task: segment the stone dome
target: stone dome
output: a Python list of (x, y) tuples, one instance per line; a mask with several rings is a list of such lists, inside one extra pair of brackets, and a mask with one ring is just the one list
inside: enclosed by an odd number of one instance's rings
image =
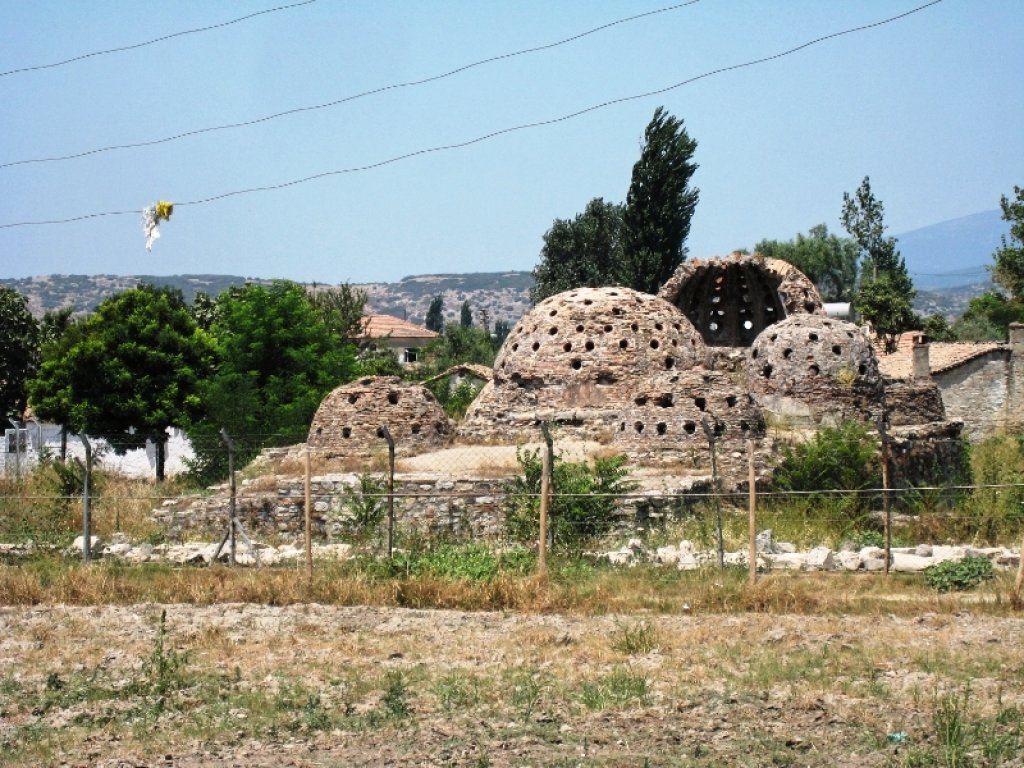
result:
[(372, 452), (386, 447), (386, 443), (376, 432), (381, 425), (387, 425), (396, 445), (396, 451), (407, 454), (442, 445), (451, 431), (450, 422), (432, 393), (423, 385), (408, 383), (395, 376), (383, 377), (367, 377), (338, 387), (329, 393), (321, 403), (312, 421), (307, 441), (309, 447), (343, 455)]
[(797, 314), (766, 328), (754, 341), (749, 351), (748, 374), (750, 391), (766, 411), (779, 417), (816, 422), (837, 422), (851, 418), (874, 419), (882, 412), (883, 384), (872, 345), (862, 329), (853, 324), (819, 315)]
[(794, 266), (781, 260), (737, 252), (726, 258), (690, 259), (680, 265), (658, 294), (678, 308), (701, 333), (707, 345), (715, 347), (748, 347), (765, 328), (795, 314), (825, 314), (819, 293), (810, 279)]
[(624, 287), (580, 288), (549, 297), (524, 316), (510, 333), (497, 357), (494, 368), (495, 383), (530, 387), (542, 383), (591, 383), (604, 386), (624, 385), (668, 371), (687, 370), (703, 361), (704, 344), (700, 335), (678, 309), (662, 299)]

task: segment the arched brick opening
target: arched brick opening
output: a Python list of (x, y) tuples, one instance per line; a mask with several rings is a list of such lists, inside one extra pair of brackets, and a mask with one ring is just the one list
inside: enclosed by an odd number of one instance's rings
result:
[(709, 263), (696, 270), (682, 287), (676, 304), (701, 334), (707, 346), (749, 347), (765, 327), (786, 318), (786, 312), (779, 295), (780, 279), (751, 262), (718, 261)]

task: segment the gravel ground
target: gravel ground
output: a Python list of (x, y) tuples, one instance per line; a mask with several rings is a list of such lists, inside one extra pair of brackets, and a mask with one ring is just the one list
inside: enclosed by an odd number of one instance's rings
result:
[[(594, 617), (339, 607), (231, 604), (0, 608), (0, 745), (8, 765), (141, 766), (665, 766), (760, 765), (854, 766), (933, 765), (920, 756), (940, 754), (936, 713), (954, 704), (971, 730), (974, 765), (1019, 766), (1024, 688), (1024, 619), (969, 615), (843, 617), (744, 615)], [(166, 691), (152, 683), (160, 659), (168, 668)], [(167, 610), (162, 649), (159, 616)]]

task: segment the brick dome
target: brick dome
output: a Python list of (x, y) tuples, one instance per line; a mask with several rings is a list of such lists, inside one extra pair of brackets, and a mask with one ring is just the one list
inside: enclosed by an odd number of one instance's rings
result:
[(608, 386), (626, 385), (668, 371), (688, 370), (703, 360), (704, 344), (700, 335), (678, 309), (662, 299), (622, 287), (582, 288), (562, 293), (544, 300), (522, 318), (509, 335), (496, 360), (494, 368), (496, 384), (531, 386), (541, 382), (591, 383)]
[(781, 415), (810, 417), (814, 421), (840, 421), (847, 418), (873, 418), (879, 411), (883, 397), (882, 380), (872, 345), (863, 331), (854, 324), (817, 315), (796, 314), (765, 329), (754, 341), (749, 351), (748, 374), (750, 391), (768, 411)]

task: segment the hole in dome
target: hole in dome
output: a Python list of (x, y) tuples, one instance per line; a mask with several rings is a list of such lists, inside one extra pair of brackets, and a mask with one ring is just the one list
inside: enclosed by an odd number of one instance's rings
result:
[(614, 327), (610, 324), (605, 324), (603, 328), (604, 332), (607, 333), (611, 333)]
[(588, 298), (589, 299), (585, 299), (583, 303), (588, 306), (593, 304), (593, 300)]
[(557, 309), (553, 309), (549, 312), (549, 316), (553, 317), (557, 315), (558, 312)]
[(582, 333), (584, 330), (584, 325), (580, 324), (576, 326), (576, 332)]
[(723, 422), (716, 421), (713, 428), (713, 432), (715, 436), (721, 436), (725, 432), (726, 426)]
[(820, 367), (816, 364), (812, 364), (809, 366), (809, 370), (812, 375), (817, 376), (820, 372)]
[(812, 313), (816, 310), (816, 305), (812, 302), (808, 301), (804, 303), (804, 308), (807, 313)]
[(387, 401), (392, 405), (396, 405), (399, 401), (399, 394), (396, 392), (390, 392), (387, 396)]
[(626, 428), (626, 424), (625, 422), (621, 422), (620, 425), (620, 431), (623, 432), (624, 432)]
[(642, 433), (644, 429), (644, 425), (643, 422), (638, 421), (634, 423), (634, 428), (637, 433)]
[(352, 433), (352, 427), (346, 426), (342, 428), (341, 433), (343, 438), (350, 438)]
[(685, 421), (683, 428), (686, 433), (692, 435), (696, 432), (696, 423), (692, 421)]
[(532, 345), (532, 350), (536, 352), (537, 351), (539, 350), (540, 344), (539, 342), (534, 342)]
[(611, 291), (610, 290), (609, 295), (613, 296), (617, 296), (620, 294), (616, 291)]
[(522, 377), (521, 373), (517, 371), (512, 373), (510, 378), (514, 381), (519, 381)]
[(859, 365), (858, 370), (859, 375), (865, 375), (867, 371), (867, 366), (863, 363)]
[(740, 423), (740, 427), (741, 431), (745, 432), (749, 431), (750, 427), (748, 422), (745, 420), (741, 420)]
[(617, 307), (613, 307), (611, 311), (613, 315), (617, 316), (621, 316), (623, 314), (623, 310), (621, 308)]
[(566, 352), (571, 352), (572, 348), (572, 343), (570, 342), (565, 342), (563, 346), (563, 350)]
[(360, 395), (353, 393), (348, 396), (348, 402), (351, 404), (355, 404), (358, 400)]
[(711, 322), (709, 325), (709, 330), (712, 332), (716, 332), (719, 330), (719, 326), (717, 322)]
[(503, 370), (506, 366), (506, 361), (503, 360), (500, 364), (500, 366)]
[(817, 341), (819, 337), (817, 333), (812, 332), (810, 333), (809, 333), (808, 337), (810, 341)]
[(846, 331), (846, 335), (850, 338), (852, 339), (854, 337), (854, 333), (851, 331)]
[(842, 354), (841, 353), (841, 349), (840, 345), (834, 345), (833, 344), (832, 349), (833, 354), (838, 355)]
[(756, 359), (758, 356), (758, 351), (755, 347), (755, 349), (752, 349), (751, 356), (752, 359)]
[(580, 370), (582, 366), (582, 361), (578, 358), (574, 358), (571, 362), (571, 366), (573, 370)]
[(737, 397), (734, 395), (730, 395), (726, 397), (726, 402), (727, 406), (731, 408), (735, 406), (737, 402)]
[(667, 428), (667, 424), (664, 422), (657, 422), (656, 428), (657, 434), (662, 435), (666, 434)]
[(412, 434), (419, 434), (421, 430), (421, 425), (417, 423), (413, 423), (415, 424), (412, 424), (410, 429)]
[(721, 296), (717, 295), (714, 295), (711, 300), (713, 304), (719, 304), (721, 300)]
[(601, 372), (597, 374), (596, 381), (597, 385), (612, 385), (617, 382), (617, 378), (613, 374), (606, 372)]
[(706, 398), (699, 396), (694, 398), (694, 403), (700, 411), (704, 411), (706, 407)]
[(519, 346), (518, 342), (516, 342), (511, 345), (511, 350), (513, 351), (517, 351), (519, 347)]
[(587, 340), (584, 346), (586, 350), (589, 351), (593, 351), (593, 350), (595, 346), (593, 341), (591, 340)]
[(774, 313), (774, 308), (769, 306), (770, 307), (765, 307), (765, 312), (768, 313)]
[(663, 324), (659, 322), (655, 322), (655, 329), (659, 331), (663, 330)]
[(678, 342), (677, 339), (673, 338), (671, 340), (671, 346), (676, 347), (678, 346)]
[(745, 320), (743, 324), (743, 327), (747, 330), (751, 330), (753, 327), (753, 322), (750, 320)]
[(637, 332), (639, 330), (639, 326), (638, 323), (634, 322), (635, 323), (632, 323), (630, 327), (633, 332)]
[(664, 367), (666, 370), (670, 370), (674, 368), (675, 362), (675, 358), (670, 356), (665, 358), (664, 363)]
[(681, 324), (677, 322), (676, 322), (674, 323), (673, 324), (673, 328), (677, 331), (681, 331)]
[(555, 335), (559, 332), (557, 327), (551, 327), (548, 331), (549, 336), (550, 335)]
[(619, 347), (624, 350), (628, 348), (628, 340), (622, 338), (619, 342)]
[(766, 364), (762, 369), (762, 375), (766, 378), (770, 378), (773, 370), (773, 368), (770, 364)]
[(643, 406), (647, 404), (649, 398), (645, 395), (639, 395), (634, 400), (635, 404), (639, 406)]
[(322, 427), (318, 427), (316, 430), (316, 435), (319, 436), (322, 434)]
[(787, 348), (783, 350), (783, 355), (784, 359), (789, 359), (792, 354), (793, 350), (791, 348)]
[(658, 396), (655, 400), (655, 404), (660, 407), (665, 408), (674, 407), (674, 397), (672, 393), (665, 393)]
[(774, 333), (770, 335), (769, 339), (774, 342), (775, 341), (777, 340), (778, 336), (776, 333)]
[(652, 339), (650, 342), (650, 347), (653, 349), (657, 349), (659, 346), (659, 341), (656, 339)]

